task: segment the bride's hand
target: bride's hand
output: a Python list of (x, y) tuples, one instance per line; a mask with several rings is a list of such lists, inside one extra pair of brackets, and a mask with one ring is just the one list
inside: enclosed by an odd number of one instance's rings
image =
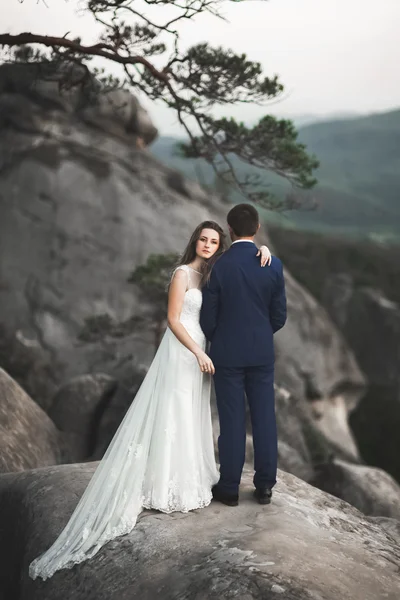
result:
[(196, 356), (200, 369), (203, 373), (207, 373), (214, 374), (215, 372), (215, 368), (212, 361), (211, 360), (208, 355), (204, 352), (200, 352), (200, 353), (196, 355)]
[(261, 256), (260, 263), (261, 261), (261, 267), (263, 267), (267, 265), (270, 266), (272, 258), (271, 252), (270, 251), (268, 247), (264, 245), (262, 245), (259, 249), (257, 255), (255, 256)]

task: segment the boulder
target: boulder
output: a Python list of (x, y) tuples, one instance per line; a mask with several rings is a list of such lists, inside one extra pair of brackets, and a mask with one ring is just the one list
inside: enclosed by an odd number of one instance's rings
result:
[[(127, 90), (119, 89), (104, 89), (99, 82), (90, 72), (86, 66), (67, 62), (61, 63), (29, 63), (3, 64), (0, 68), (0, 93), (7, 102), (7, 109), (11, 109), (12, 96), (27, 96), (34, 100), (34, 104), (49, 110), (61, 110), (79, 118), (109, 134), (122, 136), (137, 146), (147, 145), (154, 141), (158, 134), (157, 130), (146, 111), (135, 96)], [(8, 117), (3, 112), (4, 120)]]
[(347, 415), (346, 408), (342, 398), (342, 428), (337, 426), (338, 420), (328, 418), (335, 408), (338, 398), (324, 401), (306, 402), (301, 398), (289, 393), (285, 388), (275, 385), (276, 414), (278, 431), (278, 446), (279, 464), (281, 468), (307, 481), (313, 478), (315, 468), (330, 461), (333, 456), (358, 462), (358, 454), (351, 435), (344, 437), (348, 434)]
[(136, 394), (143, 380), (144, 376), (144, 372), (136, 372), (136, 381), (132, 387), (128, 388), (118, 383), (104, 398), (102, 411), (99, 415), (94, 432), (93, 447), (93, 452), (91, 456), (91, 460), (98, 460), (102, 458), (113, 437), (116, 432), (126, 413), (134, 400)]
[(0, 323), (0, 367), (4, 369), (27, 393), (41, 408), (47, 412), (52, 398), (57, 388), (57, 383), (62, 375), (62, 369), (55, 359), (54, 355), (41, 345), (37, 338), (30, 339), (23, 335), (21, 330), (11, 331), (7, 325)]
[(116, 381), (104, 374), (94, 374), (92, 375), (84, 375), (74, 378), (59, 388), (53, 400), (48, 414), (62, 434), (65, 445), (68, 449), (69, 462), (82, 462), (91, 456), (97, 435), (98, 422), (107, 403), (109, 395), (113, 393), (117, 385)]
[(62, 462), (63, 457), (60, 435), (54, 424), (46, 414), (24, 391), (4, 370), (0, 369), (0, 473), (20, 471), (55, 464)]
[(390, 475), (383, 470), (367, 466), (348, 463), (337, 458), (328, 463), (319, 465), (316, 470), (316, 474), (311, 483), (324, 491), (344, 500), (357, 508), (366, 515), (387, 517), (400, 520), (400, 486)]
[(400, 306), (396, 303), (385, 297), (383, 293), (379, 290), (366, 287), (354, 287), (348, 292), (345, 305), (336, 313), (331, 309), (335, 319), (340, 326), (346, 339), (355, 353), (359, 365), (365, 374), (369, 384), (387, 386), (400, 381), (398, 362), (400, 358)]
[(304, 399), (313, 406), (315, 421), (321, 431), (336, 447), (354, 460), (359, 460), (359, 453), (352, 433), (348, 425), (348, 415), (356, 407), (360, 397), (365, 389), (365, 379), (358, 366), (354, 356), (343, 337), (338, 331), (325, 310), (287, 272), (286, 281), (288, 304), (288, 319), (286, 325), (275, 336), (276, 358), (276, 383), (290, 392), (293, 397)]
[[(368, 385), (360, 403), (351, 411), (350, 424), (362, 456), (367, 463), (383, 468), (395, 477), (400, 483), (400, 447), (398, 441), (398, 432), (400, 428), (400, 374), (399, 370), (400, 352), (400, 306), (384, 296), (381, 291), (366, 287), (356, 287), (351, 279), (342, 274), (328, 279), (325, 300), (328, 309), (336, 323), (342, 330), (347, 342), (354, 352), (358, 362), (367, 379)], [(340, 305), (334, 300), (345, 288), (344, 301)]]
[(384, 517), (369, 517), (368, 520), (372, 523), (376, 523), (380, 525), (392, 538), (396, 542), (400, 545), (400, 521), (396, 519), (392, 518)]
[(68, 570), (60, 571), (46, 581), (28, 579), (28, 567), (32, 559), (47, 548), (63, 528), (92, 474), (94, 465), (87, 464), (48, 468), (15, 475), (0, 476), (0, 549), (3, 559), (0, 564), (2, 583), (1, 599), (38, 600), (57, 600), (62, 597), (77, 600), (152, 600), (232, 598), (270, 600), (281, 597), (290, 600), (378, 600), (397, 600), (400, 583), (400, 549), (394, 540), (379, 524), (371, 522), (350, 505), (318, 490), (289, 474), (280, 473), (272, 505), (262, 507), (253, 500), (250, 474), (244, 476), (239, 507), (233, 509), (217, 503), (198, 511), (168, 515), (146, 510), (130, 534), (107, 544), (94, 558)]
[(305, 481), (310, 481), (312, 478), (314, 473), (313, 466), (310, 462), (306, 462), (302, 457), (297, 450), (285, 442), (278, 439), (278, 467), (286, 472), (293, 474)]

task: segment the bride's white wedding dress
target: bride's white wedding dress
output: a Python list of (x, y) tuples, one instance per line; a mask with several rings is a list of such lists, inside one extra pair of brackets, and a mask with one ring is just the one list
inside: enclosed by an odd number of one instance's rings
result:
[[(178, 511), (185, 512), (207, 506), (211, 500), (211, 488), (219, 479), (214, 456), (210, 403), (210, 376), (201, 373), (195, 356), (178, 341), (171, 330), (167, 329), (151, 366), (133, 402), (65, 528), (51, 547), (42, 555), (31, 563), (29, 571), (31, 577), (50, 578), (58, 569), (69, 568), (95, 555), (105, 543), (132, 530), (143, 508), (155, 509), (168, 513)], [(203, 296), (198, 288), (199, 276), (196, 271), (185, 265), (177, 268), (186, 271), (188, 281), (180, 321), (197, 344), (205, 350), (205, 338), (198, 321)]]

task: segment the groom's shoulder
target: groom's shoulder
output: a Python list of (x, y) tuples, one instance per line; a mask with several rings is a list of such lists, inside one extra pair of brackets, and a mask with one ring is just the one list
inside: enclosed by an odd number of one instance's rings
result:
[(269, 267), (270, 269), (278, 274), (282, 274), (283, 272), (283, 264), (281, 260), (277, 257), (274, 255), (272, 255), (271, 263)]
[(271, 264), (270, 266), (277, 269), (282, 270), (283, 266), (282, 262), (279, 258), (274, 255), (273, 254), (271, 260)]

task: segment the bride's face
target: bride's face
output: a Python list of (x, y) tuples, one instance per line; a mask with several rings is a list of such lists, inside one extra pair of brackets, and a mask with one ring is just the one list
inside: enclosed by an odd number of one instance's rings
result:
[(208, 259), (212, 257), (218, 249), (220, 242), (220, 236), (215, 230), (211, 229), (203, 229), (200, 234), (199, 238), (196, 244), (196, 254), (203, 259)]

